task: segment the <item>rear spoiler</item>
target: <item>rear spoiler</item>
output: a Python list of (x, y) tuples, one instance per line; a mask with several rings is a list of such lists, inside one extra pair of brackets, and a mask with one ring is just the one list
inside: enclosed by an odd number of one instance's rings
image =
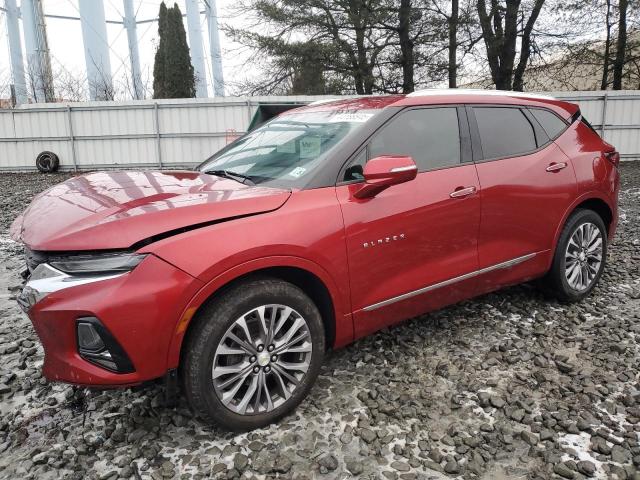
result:
[(599, 137), (600, 137), (600, 135), (596, 130), (584, 116), (583, 117), (579, 108), (572, 116), (570, 120), (570, 124), (572, 124), (580, 120), (591, 130)]

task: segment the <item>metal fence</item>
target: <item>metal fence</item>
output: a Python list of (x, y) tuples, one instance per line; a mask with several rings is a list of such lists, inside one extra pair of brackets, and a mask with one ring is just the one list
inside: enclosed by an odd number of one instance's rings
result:
[(548, 95), (579, 104), (582, 113), (606, 141), (615, 146), (621, 154), (622, 160), (640, 160), (640, 91), (636, 90), (626, 91), (598, 91), (576, 92), (553, 92)]
[[(312, 96), (231, 98), (203, 99), (25, 105), (15, 109), (0, 110), (0, 171), (27, 171), (35, 169), (35, 158), (41, 151), (52, 151), (58, 155), (62, 170), (146, 167), (174, 168), (191, 166), (200, 162), (221, 148), (233, 138), (246, 131), (259, 105), (279, 105), (312, 101), (328, 97)], [(640, 159), (640, 91), (620, 91), (616, 92), (557, 92), (550, 95), (578, 103), (584, 114), (606, 139), (617, 147), (625, 160)]]

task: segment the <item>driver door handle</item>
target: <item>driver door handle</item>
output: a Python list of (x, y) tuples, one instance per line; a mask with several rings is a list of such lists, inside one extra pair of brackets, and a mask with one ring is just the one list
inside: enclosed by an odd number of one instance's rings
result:
[(476, 192), (476, 188), (475, 186), (472, 186), (464, 188), (462, 187), (458, 187), (457, 189), (450, 193), (450, 197), (453, 198), (461, 198), (466, 197), (475, 193)]
[(546, 169), (547, 172), (556, 172), (561, 170), (567, 167), (569, 165), (565, 162), (556, 163), (554, 162), (549, 165)]

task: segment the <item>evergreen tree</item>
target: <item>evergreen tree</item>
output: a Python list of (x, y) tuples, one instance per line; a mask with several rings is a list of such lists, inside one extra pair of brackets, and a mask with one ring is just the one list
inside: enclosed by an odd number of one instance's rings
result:
[(195, 82), (194, 69), (191, 63), (189, 50), (182, 18), (182, 14), (177, 4), (168, 9), (163, 1), (160, 6), (158, 31), (160, 39), (158, 47), (155, 55), (153, 88), (154, 92), (153, 98), (157, 99), (170, 98), (189, 98), (195, 96)]

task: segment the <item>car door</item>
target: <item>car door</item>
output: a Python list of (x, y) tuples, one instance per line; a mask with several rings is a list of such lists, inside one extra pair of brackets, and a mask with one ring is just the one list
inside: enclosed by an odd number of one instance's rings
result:
[[(464, 108), (447, 107), (413, 108), (400, 112), (376, 132), (364, 147), (346, 167), (343, 180), (336, 190), (344, 218), (355, 335), (359, 337), (395, 322), (472, 295), (473, 281), (461, 277), (477, 269), (477, 236), (480, 217), (479, 184), (474, 165), (471, 161), (468, 125)], [(371, 199), (358, 199), (353, 195), (362, 186), (359, 175), (365, 161), (381, 155), (409, 155), (416, 161), (419, 172), (414, 180), (388, 188)]]
[(488, 291), (507, 284), (524, 281), (543, 274), (548, 267), (552, 251), (553, 238), (565, 213), (576, 193), (576, 180), (572, 165), (560, 148), (551, 140), (528, 109), (515, 106), (499, 106), (484, 105), (473, 107), (469, 116), (474, 144), (474, 154), (482, 155), (477, 160), (477, 168), (481, 189), (482, 214), (478, 242), (479, 267), (488, 271), (479, 278), (481, 291)]

